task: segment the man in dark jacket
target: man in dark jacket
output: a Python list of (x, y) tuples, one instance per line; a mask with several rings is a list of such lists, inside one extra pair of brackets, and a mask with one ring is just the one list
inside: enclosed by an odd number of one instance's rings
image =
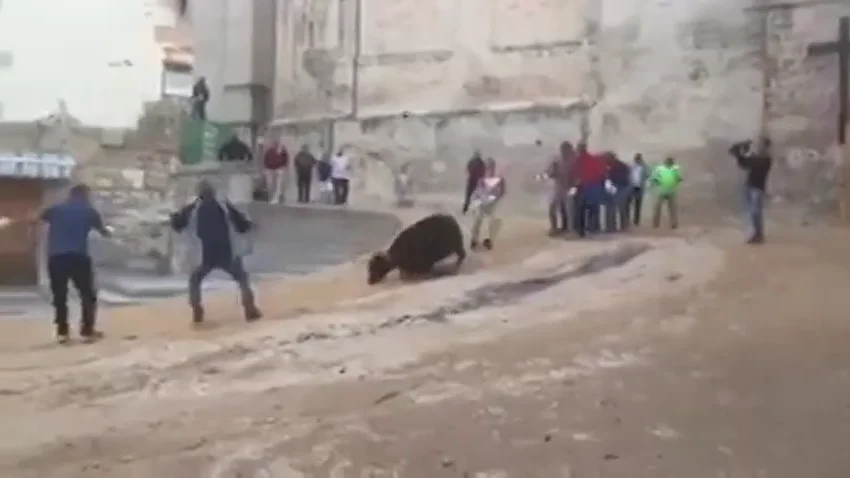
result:
[(256, 306), (254, 296), (250, 286), (248, 275), (243, 265), (242, 259), (246, 252), (241, 236), (253, 229), (253, 225), (246, 216), (234, 207), (230, 202), (217, 199), (215, 190), (209, 182), (202, 180), (198, 186), (198, 198), (173, 215), (171, 219), (172, 227), (178, 232), (187, 231), (191, 234), (194, 244), (190, 253), (194, 253), (196, 265), (189, 278), (189, 300), (193, 313), (193, 322), (198, 325), (204, 321), (204, 312), (201, 300), (201, 290), (202, 282), (211, 271), (218, 269), (225, 271), (238, 283), (246, 320), (253, 321), (262, 317), (261, 313)]
[(253, 155), (247, 144), (240, 140), (236, 134), (233, 134), (230, 139), (219, 148), (218, 155), (218, 159), (223, 162), (236, 161), (250, 161)]
[(105, 237), (110, 235), (99, 214), (90, 202), (88, 186), (78, 185), (72, 188), (67, 200), (44, 210), (37, 219), (48, 224), (47, 240), (48, 274), (55, 312), (54, 320), (57, 336), (60, 343), (68, 343), (70, 339), (68, 317), (68, 281), (72, 282), (79, 294), (81, 305), (81, 325), (80, 334), (85, 341), (89, 342), (101, 338), (103, 334), (95, 329), (97, 299), (92, 259), (88, 251), (88, 238), (90, 231), (95, 230)]
[(770, 140), (763, 137), (755, 149), (750, 141), (735, 143), (728, 152), (737, 159), (739, 167), (745, 171), (747, 175), (746, 180), (745, 193), (747, 212), (753, 228), (753, 234), (747, 242), (751, 244), (761, 244), (765, 241), (764, 232), (764, 219), (763, 214), (766, 195), (766, 184), (772, 165), (772, 158), (770, 154)]
[(206, 120), (206, 106), (210, 98), (210, 94), (208, 86), (204, 77), (202, 75), (193, 86), (192, 93), (192, 117), (196, 119)]
[(310, 201), (313, 170), (317, 161), (310, 151), (309, 146), (305, 144), (296, 155), (295, 160), (296, 178), (298, 194), (298, 202), (303, 203), (309, 203)]
[[(613, 153), (607, 153), (606, 158), (608, 166), (608, 179), (612, 185), (616, 190), (610, 194), (606, 206), (606, 229), (610, 232), (623, 231), (628, 229), (629, 225), (629, 211), (630, 199), (632, 195), (632, 190), (629, 166), (623, 162)], [(619, 218), (619, 228), (617, 221)]]
[(471, 158), (467, 163), (466, 168), (467, 176), (467, 180), (462, 211), (465, 215), (468, 211), (473, 193), (475, 192), (481, 179), (484, 175), (486, 167), (480, 151), (476, 150)]

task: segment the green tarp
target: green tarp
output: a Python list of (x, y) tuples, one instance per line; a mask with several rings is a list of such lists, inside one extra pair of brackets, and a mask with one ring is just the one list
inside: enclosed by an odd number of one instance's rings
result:
[(217, 160), (218, 148), (233, 135), (233, 128), (227, 125), (194, 119), (188, 119), (184, 125), (182, 132), (180, 154), (180, 158), (183, 164), (190, 165), (206, 162), (213, 162)]

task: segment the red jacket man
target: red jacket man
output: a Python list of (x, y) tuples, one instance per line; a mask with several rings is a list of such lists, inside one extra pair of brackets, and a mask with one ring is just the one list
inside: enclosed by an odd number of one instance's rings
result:
[(603, 184), (607, 176), (608, 166), (604, 157), (587, 152), (585, 144), (579, 144), (578, 148), (577, 169), (577, 178), (579, 185), (584, 185)]
[(275, 142), (265, 152), (263, 158), (264, 174), (270, 203), (274, 204), (285, 201), (285, 196), (288, 179), (289, 154), (282, 142)]

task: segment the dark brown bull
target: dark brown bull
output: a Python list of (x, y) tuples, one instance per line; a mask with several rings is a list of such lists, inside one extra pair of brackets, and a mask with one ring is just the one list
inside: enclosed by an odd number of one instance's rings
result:
[(388, 273), (398, 268), (402, 276), (419, 276), (432, 274), (434, 265), (453, 254), (457, 256), (456, 268), (459, 269), (466, 257), (462, 231), (457, 221), (453, 216), (445, 214), (434, 214), (420, 220), (404, 229), (394, 240), (388, 250), (375, 253), (369, 261), (368, 270), (368, 284), (373, 285), (382, 281)]

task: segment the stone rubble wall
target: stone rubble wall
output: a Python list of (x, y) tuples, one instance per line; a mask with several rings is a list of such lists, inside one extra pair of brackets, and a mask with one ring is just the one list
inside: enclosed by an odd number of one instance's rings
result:
[(77, 178), (92, 187), (95, 202), (106, 223), (114, 229), (112, 237), (108, 241), (98, 240), (99, 247), (94, 248), (99, 266), (148, 270), (165, 272), (169, 269), (171, 250), (168, 222), (169, 215), (176, 207), (172, 176), (179, 166), (177, 158), (167, 153), (125, 152), (121, 155), (132, 157), (132, 161), (108, 165), (90, 163), (81, 166), (77, 172)]
[[(774, 143), (775, 168), (769, 183), (773, 202), (813, 212), (834, 212), (841, 194), (843, 162), (837, 144), (837, 54), (814, 57), (806, 52), (810, 43), (836, 40), (839, 16), (850, 14), (850, 5), (816, 2), (800, 7), (778, 0), (715, 0), (659, 1), (655, 0), (549, 1), (437, 2), (429, 5), (408, 0), (377, 0), (364, 11), (358, 90), (354, 101), (353, 64), (353, 2), (306, 0), (280, 6), (279, 51), (293, 53), (278, 55), (277, 117), (308, 122), (324, 119), (333, 123), (332, 143), (347, 142), (365, 150), (370, 170), (378, 171), (366, 190), (378, 195), (388, 192), (386, 172), (411, 159), (422, 166), (419, 181), (448, 180), (436, 189), (459, 188), (455, 174), (468, 156), (440, 143), (468, 144), (490, 134), (496, 144), (505, 130), (487, 110), (516, 101), (539, 103), (578, 100), (590, 107), (581, 132), (586, 133), (592, 150), (613, 150), (626, 159), (641, 151), (652, 163), (673, 155), (688, 175), (682, 202), (720, 206), (723, 210), (740, 209), (742, 174), (726, 151), (732, 143), (767, 133)], [(433, 112), (471, 109), (480, 110), (480, 118), (446, 119), (447, 126), (428, 123)], [(547, 125), (529, 115), (524, 126), (547, 136)], [(490, 155), (510, 159), (518, 148), (494, 146)], [(434, 140), (433, 130), (458, 133), (455, 139)], [(308, 27), (314, 29), (314, 42), (306, 45)], [(547, 154), (554, 154), (553, 142), (544, 140)], [(566, 128), (562, 137), (579, 139)], [(434, 173), (428, 168), (446, 169), (447, 174)], [(401, 120), (403, 111), (411, 112), (410, 120)]]

